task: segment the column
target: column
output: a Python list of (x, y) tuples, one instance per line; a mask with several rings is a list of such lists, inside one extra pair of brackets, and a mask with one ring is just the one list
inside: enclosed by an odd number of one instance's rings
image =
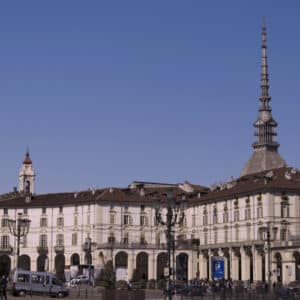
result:
[(258, 250), (256, 248), (253, 255), (254, 273), (254, 281), (261, 281), (263, 280), (262, 275), (262, 255), (265, 255)]
[(128, 253), (128, 269), (127, 267), (128, 271), (127, 269), (128, 273), (128, 279), (131, 280), (133, 273), (134, 266), (135, 260), (135, 256), (133, 252), (132, 253)]
[(206, 279), (208, 277), (207, 270), (207, 259), (208, 253), (207, 255), (206, 250), (202, 250), (202, 251), (199, 256), (199, 267), (200, 275), (200, 279)]
[(148, 277), (149, 281), (151, 279), (155, 279), (156, 275), (154, 275), (154, 263), (155, 259), (154, 257), (154, 253), (150, 253), (152, 254), (149, 254), (148, 259)]
[(242, 280), (245, 281), (250, 279), (250, 258), (248, 254), (246, 249), (243, 247), (241, 247), (241, 251), (242, 267)]
[(295, 259), (292, 252), (285, 252), (287, 253), (283, 253), (282, 270), (282, 282), (283, 284), (287, 284), (291, 281), (294, 281), (296, 276), (295, 275)]
[(239, 278), (238, 266), (239, 256), (238, 258), (239, 253), (239, 249), (235, 248), (231, 249), (231, 274), (232, 280), (238, 280)]
[(193, 252), (189, 253), (188, 258), (188, 280), (191, 280), (197, 276), (194, 275), (193, 268), (193, 257), (192, 253)]

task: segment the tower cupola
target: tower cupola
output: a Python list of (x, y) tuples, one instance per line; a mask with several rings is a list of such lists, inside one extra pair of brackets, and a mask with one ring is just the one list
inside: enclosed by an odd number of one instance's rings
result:
[(19, 175), (19, 192), (26, 194), (32, 194), (34, 193), (34, 189), (35, 173), (33, 168), (32, 163), (28, 149), (27, 149), (24, 160), (23, 161)]

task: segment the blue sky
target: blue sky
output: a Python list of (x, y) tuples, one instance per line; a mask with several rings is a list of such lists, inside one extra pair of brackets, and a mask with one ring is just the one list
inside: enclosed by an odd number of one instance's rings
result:
[(260, 72), (260, 36), (262, 17), (266, 17), (268, 32), (268, 51), (273, 114), (279, 125), (280, 152), (289, 165), (300, 167), (299, 117), (300, 79), (300, 41), (298, 37), (300, 28), (300, 3), (296, 1), (155, 1), (78, 1), (74, 0), (54, 1), (28, 1), (4, 1), (0, 3), (0, 87), (1, 109), (0, 127), (1, 147), (0, 172), (0, 193), (7, 192), (17, 185), (19, 169), (28, 144), (37, 175), (37, 192), (72, 191), (105, 186), (126, 186), (133, 180), (180, 182), (184, 180), (206, 185), (238, 175), (252, 152), (251, 144), (254, 140), (252, 125), (257, 116)]

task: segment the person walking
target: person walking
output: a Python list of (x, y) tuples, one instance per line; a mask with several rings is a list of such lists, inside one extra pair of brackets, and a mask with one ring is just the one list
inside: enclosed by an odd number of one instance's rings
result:
[(0, 281), (0, 291), (1, 297), (0, 295), (0, 300), (7, 300), (7, 290), (6, 292), (7, 286), (7, 279), (5, 275), (3, 275)]

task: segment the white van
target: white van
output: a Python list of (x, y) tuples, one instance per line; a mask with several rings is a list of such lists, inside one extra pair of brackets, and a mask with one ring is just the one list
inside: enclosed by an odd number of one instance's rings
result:
[(59, 281), (53, 273), (43, 272), (34, 272), (18, 269), (13, 272), (12, 277), (12, 292), (14, 296), (26, 296), (26, 294), (42, 294), (51, 296), (55, 296), (60, 298), (68, 296), (68, 290), (63, 283)]

